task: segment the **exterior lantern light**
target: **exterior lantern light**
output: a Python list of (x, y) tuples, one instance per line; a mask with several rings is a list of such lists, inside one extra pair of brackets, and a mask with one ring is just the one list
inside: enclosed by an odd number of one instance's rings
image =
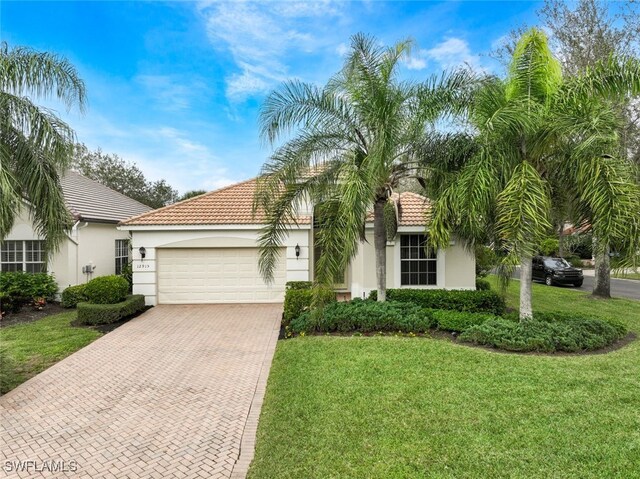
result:
[(296, 258), (297, 259), (299, 258), (301, 249), (300, 248), (299, 244), (296, 244), (295, 248), (295, 252)]
[(143, 261), (146, 255), (146, 248), (144, 247), (140, 247), (139, 250), (140, 256)]

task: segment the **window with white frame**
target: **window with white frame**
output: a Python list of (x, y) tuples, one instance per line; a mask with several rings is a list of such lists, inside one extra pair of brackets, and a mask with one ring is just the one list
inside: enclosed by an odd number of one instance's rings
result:
[(21, 271), (29, 273), (37, 273), (46, 271), (46, 265), (45, 242), (40, 240), (8, 240), (2, 242), (0, 246), (0, 268), (2, 272), (12, 272)]
[(406, 234), (400, 236), (400, 257), (401, 279), (401, 285), (406, 286), (429, 285), (437, 285), (437, 256), (435, 251), (428, 247), (426, 235), (420, 234)]
[(115, 274), (122, 274), (123, 270), (125, 269), (129, 262), (129, 240), (125, 239), (116, 239), (115, 242)]

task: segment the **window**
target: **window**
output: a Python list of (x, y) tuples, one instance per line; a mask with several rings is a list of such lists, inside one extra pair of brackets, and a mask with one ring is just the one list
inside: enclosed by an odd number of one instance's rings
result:
[(123, 239), (119, 239), (115, 241), (115, 274), (121, 274), (129, 262), (129, 240)]
[(29, 273), (37, 273), (46, 271), (46, 258), (44, 241), (36, 240), (10, 240), (2, 242), (0, 249), (0, 263), (2, 272), (8, 272), (23, 271)]
[(411, 235), (401, 235), (400, 255), (401, 261), (401, 285), (437, 285), (437, 261), (436, 252), (428, 248), (427, 243), (427, 236), (420, 234), (413, 234)]

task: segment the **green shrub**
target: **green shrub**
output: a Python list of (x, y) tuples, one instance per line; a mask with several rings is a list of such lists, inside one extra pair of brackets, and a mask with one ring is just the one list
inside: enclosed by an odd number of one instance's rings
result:
[(300, 289), (288, 289), (285, 293), (283, 320), (282, 322), (283, 326), (288, 326), (291, 322), (293, 320), (298, 317), (303, 313), (309, 310), (311, 306), (313, 293), (312, 290)]
[(565, 245), (568, 250), (572, 252), (572, 254), (577, 256), (582, 259), (591, 259), (593, 255), (593, 237), (591, 233), (581, 233), (568, 236), (564, 238)]
[(557, 254), (559, 249), (559, 239), (554, 237), (549, 237), (540, 242), (538, 249), (540, 255), (547, 256), (553, 256)]
[[(506, 307), (504, 298), (494, 291), (427, 289), (419, 289), (404, 288), (400, 289), (388, 289), (386, 299), (390, 301), (411, 302), (423, 307), (431, 309), (442, 309), (475, 312), (484, 312), (491, 313), (497, 316), (504, 314)], [(377, 293), (374, 289), (369, 296), (369, 299), (376, 299)]]
[(439, 329), (449, 331), (460, 332), (464, 332), (472, 326), (483, 324), (486, 321), (497, 318), (494, 315), (486, 313), (475, 313), (447, 310), (433, 310), (432, 315)]
[(322, 332), (360, 332), (364, 333), (384, 331), (389, 332), (424, 332), (432, 328), (435, 324), (430, 311), (415, 304), (390, 301), (380, 303), (369, 300), (355, 299), (349, 302), (335, 302), (327, 305), (315, 315), (310, 312), (306, 312), (291, 321), (290, 330), (294, 333), (317, 331)]
[(77, 316), (79, 324), (90, 325), (95, 325), (110, 324), (132, 315), (144, 309), (145, 305), (144, 295), (128, 295), (124, 301), (113, 304), (96, 304), (84, 302), (77, 303)]
[[(310, 310), (312, 304), (314, 291), (311, 282), (303, 281), (287, 282), (283, 309), (284, 309), (282, 325), (287, 327), (292, 320), (298, 317), (303, 313)], [(327, 303), (335, 301), (335, 293), (330, 290), (324, 290), (319, 293), (322, 302)]]
[(522, 351), (553, 352), (558, 351), (573, 352), (597, 350), (610, 345), (625, 336), (627, 332), (625, 326), (618, 322), (580, 315), (553, 313), (546, 314), (535, 314), (533, 319), (522, 322), (518, 322), (503, 318), (497, 318), (486, 321), (480, 325), (472, 326), (459, 336), (462, 341), (491, 346), (501, 349), (512, 351)]
[(32, 302), (34, 298), (44, 298), (48, 300), (53, 299), (58, 289), (57, 285), (53, 276), (46, 273), (5, 272), (4, 272), (0, 274), (0, 292), (4, 293), (3, 307), (12, 312), (17, 312), (25, 304)]
[(567, 262), (569, 262), (571, 266), (578, 268), (582, 268), (584, 266), (581, 259), (577, 256), (573, 255), (574, 256), (569, 256), (565, 258)]
[(289, 290), (308, 290), (312, 288), (313, 284), (311, 281), (290, 281), (286, 283), (286, 289)]
[(78, 284), (80, 285), (71, 286), (67, 287), (61, 294), (61, 306), (67, 308), (75, 308), (79, 302), (84, 302), (88, 300), (85, 294), (85, 284)]
[(96, 304), (114, 304), (122, 302), (127, 296), (129, 289), (129, 285), (126, 279), (120, 276), (113, 275), (98, 277), (90, 281), (85, 285), (84, 292), (88, 302)]
[(485, 279), (477, 277), (476, 280), (476, 290), (481, 291), (487, 291), (491, 289), (491, 285), (489, 281)]
[(481, 277), (487, 276), (498, 264), (498, 256), (493, 248), (483, 245), (476, 245), (475, 248), (476, 270), (476, 276)]

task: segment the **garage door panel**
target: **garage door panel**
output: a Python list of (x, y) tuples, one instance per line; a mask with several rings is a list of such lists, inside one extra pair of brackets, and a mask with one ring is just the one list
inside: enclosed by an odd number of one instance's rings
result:
[(160, 303), (169, 304), (255, 302), (283, 302), (286, 277), (284, 249), (274, 272), (274, 283), (270, 287), (263, 282), (258, 269), (259, 250), (255, 248), (211, 248), (203, 249), (157, 249), (157, 257), (158, 299)]

